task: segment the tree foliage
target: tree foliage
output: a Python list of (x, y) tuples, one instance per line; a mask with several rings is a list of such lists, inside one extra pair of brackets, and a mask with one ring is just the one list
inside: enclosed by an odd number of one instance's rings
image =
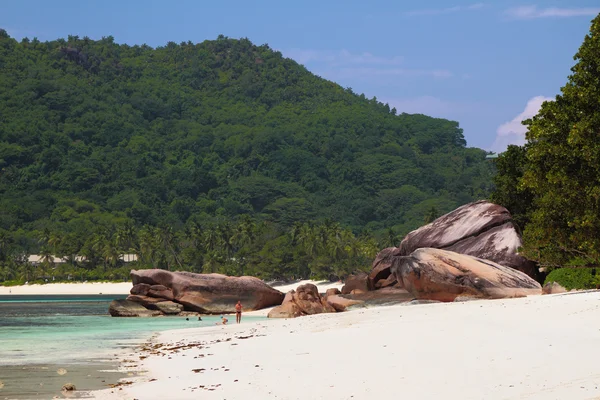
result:
[[(441, 213), (489, 194), (492, 171), (481, 149), (468, 148), (457, 122), (420, 115), (398, 114), (388, 106), (318, 77), (266, 45), (256, 46), (247, 39), (236, 40), (223, 37), (196, 44), (187, 42), (159, 47), (119, 45), (109, 36), (96, 41), (75, 36), (48, 42), (24, 39), (19, 43), (4, 33), (0, 35), (0, 226), (9, 238), (12, 257), (55, 250), (66, 255), (84, 255), (107, 270), (118, 268), (117, 249), (138, 253), (146, 266), (204, 269), (204, 265), (219, 265), (246, 246), (212, 237), (199, 257), (182, 237), (187, 230), (238, 223), (245, 214), (257, 226), (269, 226), (270, 233), (261, 232), (260, 240), (244, 250), (254, 262), (277, 271), (307, 255), (301, 252), (284, 253), (281, 247), (289, 244), (288, 232), (297, 224), (322, 224), (327, 218), (338, 223), (343, 232), (383, 240), (390, 228), (400, 236), (420, 225), (433, 208)], [(322, 242), (319, 261), (306, 262), (321, 272), (333, 268), (328, 258), (341, 259), (350, 238), (346, 233), (342, 242)], [(128, 226), (128, 240), (122, 239), (122, 227)], [(37, 240), (47, 233), (58, 240)], [(304, 277), (308, 272), (297, 264)]]
[(493, 197), (519, 214), (524, 214), (527, 223), (524, 230), (524, 254), (546, 265), (554, 266), (569, 265), (598, 265), (600, 261), (600, 15), (592, 21), (591, 29), (574, 58), (576, 62), (566, 84), (554, 101), (545, 102), (536, 116), (524, 123), (528, 127), (526, 147), (522, 148), (511, 147), (499, 160), (499, 175), (496, 180), (497, 190)]

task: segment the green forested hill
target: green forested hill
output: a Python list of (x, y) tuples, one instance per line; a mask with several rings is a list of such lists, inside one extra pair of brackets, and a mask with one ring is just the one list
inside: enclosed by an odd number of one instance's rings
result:
[[(162, 47), (117, 45), (110, 36), (97, 41), (75, 37), (48, 42), (27, 39), (17, 42), (0, 29), (0, 264), (16, 263), (26, 253), (81, 254), (116, 267), (118, 263), (105, 247), (113, 243), (112, 252), (138, 252), (146, 265), (218, 270), (246, 246), (247, 258), (264, 254), (255, 264), (264, 270), (264, 258), (296, 243), (293, 233), (303, 227), (318, 230), (319, 225), (377, 242), (376, 247), (422, 224), (427, 215), (446, 212), (457, 206), (489, 195), (492, 171), (483, 150), (467, 147), (457, 122), (417, 115), (397, 114), (395, 109), (314, 75), (300, 65), (265, 46), (256, 46), (246, 39), (236, 40), (223, 37), (200, 43), (170, 43)], [(244, 224), (257, 231), (242, 245), (231, 236), (213, 244), (208, 231), (234, 231)], [(164, 255), (142, 254), (141, 237), (154, 229)], [(298, 261), (299, 255), (289, 254), (271, 262), (279, 267)], [(321, 241), (322, 253), (335, 259), (337, 254)], [(210, 256), (225, 247), (226, 256)], [(126, 240), (118, 232), (129, 231)], [(179, 238), (169, 245), (168, 237)], [(192, 230), (200, 232), (193, 240)]]

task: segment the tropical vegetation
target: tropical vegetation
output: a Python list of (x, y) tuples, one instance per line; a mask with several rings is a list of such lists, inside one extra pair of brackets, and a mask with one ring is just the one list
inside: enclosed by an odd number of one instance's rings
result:
[[(489, 196), (494, 169), (482, 149), (468, 148), (457, 122), (420, 115), (400, 114), (392, 107), (321, 78), (266, 45), (256, 46), (247, 39), (219, 38), (198, 43), (168, 43), (163, 47), (117, 44), (111, 36), (96, 40), (74, 36), (47, 42), (26, 38), (18, 42), (0, 29), (0, 280), (71, 279), (125, 279), (129, 268), (157, 268), (256, 275), (266, 279), (298, 277), (339, 277), (368, 265), (378, 249), (398, 242), (405, 233), (464, 203)], [(121, 254), (137, 254), (137, 263), (124, 266)], [(32, 253), (43, 257), (35, 266), (26, 261)], [(56, 264), (53, 255), (68, 262)]]
[[(526, 136), (527, 142), (524, 146), (512, 146), (498, 158), (498, 174), (495, 179), (496, 187), (491, 199), (506, 206), (523, 225), (523, 254), (550, 270), (561, 267), (582, 267), (593, 268), (600, 265), (600, 14), (592, 22), (590, 31), (574, 58), (576, 62), (566, 84), (554, 101), (545, 102), (536, 116), (524, 122), (528, 129)], [(581, 268), (580, 272), (556, 272), (553, 276), (566, 277), (575, 274), (582, 274), (588, 277), (595, 276), (595, 270)], [(565, 278), (567, 286), (574, 280)], [(582, 278), (580, 282), (591, 280)]]

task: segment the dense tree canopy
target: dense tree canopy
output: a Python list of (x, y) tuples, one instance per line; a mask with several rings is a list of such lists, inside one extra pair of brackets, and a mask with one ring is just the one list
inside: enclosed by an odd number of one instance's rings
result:
[[(526, 147), (520, 149), (511, 148), (499, 158), (499, 174), (496, 179), (497, 187), (494, 197), (522, 216), (527, 223), (524, 232), (524, 254), (548, 266), (573, 265), (600, 265), (600, 15), (593, 20), (590, 32), (575, 56), (576, 62), (566, 84), (554, 101), (544, 103), (536, 117), (524, 122), (528, 127)], [(519, 194), (525, 197), (519, 199)]]
[[(320, 266), (336, 269), (329, 257), (351, 269), (368, 262), (370, 240), (386, 241), (391, 232), (397, 237), (417, 227), (430, 217), (490, 194), (492, 170), (483, 150), (467, 147), (457, 122), (420, 115), (397, 114), (395, 109), (311, 74), (302, 66), (264, 45), (258, 47), (246, 39), (236, 40), (223, 37), (196, 44), (170, 42), (164, 47), (118, 45), (110, 36), (97, 41), (73, 36), (49, 42), (25, 39), (19, 42), (0, 32), (0, 234), (5, 236), (0, 252), (0, 264), (33, 253), (55, 253), (64, 257), (80, 253), (117, 269), (119, 252), (135, 252), (141, 256), (143, 266), (177, 267), (198, 270), (221, 270), (241, 257), (240, 250), (259, 267), (261, 276), (287, 275), (276, 271), (304, 260), (304, 267), (294, 267), (298, 277), (322, 272)], [(238, 241), (233, 233), (219, 242), (218, 257), (210, 232), (222, 233), (250, 223), (258, 227), (253, 240)], [(299, 225), (323, 233), (318, 246), (298, 245), (298, 235), (289, 236)], [(354, 262), (343, 261), (342, 250), (326, 238), (338, 238)], [(351, 248), (350, 237), (361, 238), (362, 254)], [(147, 255), (151, 249), (163, 249), (160, 257)], [(116, 236), (129, 230), (128, 239)], [(285, 246), (296, 246), (288, 255)]]

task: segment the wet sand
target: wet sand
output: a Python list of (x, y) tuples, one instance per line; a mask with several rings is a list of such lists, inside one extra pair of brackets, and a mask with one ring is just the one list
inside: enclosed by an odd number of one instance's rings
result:
[[(66, 365), (40, 364), (34, 365), (5, 365), (0, 367), (0, 399), (19, 400), (29, 400), (61, 398), (90, 398), (90, 391), (109, 388), (111, 384), (117, 384), (122, 378), (126, 381), (128, 377), (127, 372), (118, 372), (118, 363), (113, 362), (105, 363)], [(73, 392), (61, 392), (62, 386), (68, 383), (74, 384), (77, 390)]]

